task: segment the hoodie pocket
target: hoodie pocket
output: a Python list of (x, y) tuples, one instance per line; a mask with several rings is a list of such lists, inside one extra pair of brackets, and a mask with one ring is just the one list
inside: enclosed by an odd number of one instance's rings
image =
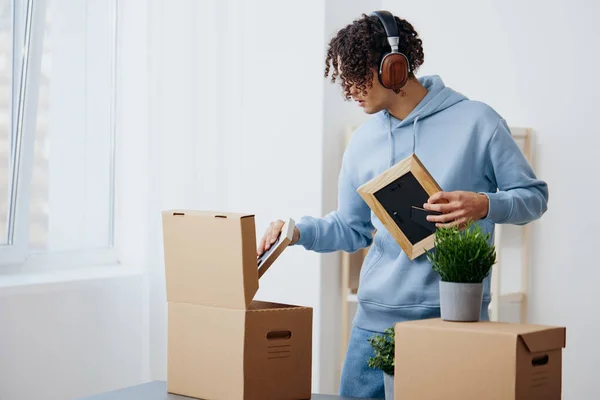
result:
[(367, 256), (361, 269), (360, 277), (360, 281), (363, 281), (371, 271), (377, 264), (381, 259), (383, 255), (383, 244), (388, 234), (387, 230), (383, 235), (376, 234), (373, 240), (373, 245)]
[(411, 262), (390, 234), (383, 234), (378, 243), (378, 252), (369, 264), (359, 283), (359, 301), (387, 309), (399, 309), (407, 307), (439, 307), (439, 276), (432, 269), (424, 254)]

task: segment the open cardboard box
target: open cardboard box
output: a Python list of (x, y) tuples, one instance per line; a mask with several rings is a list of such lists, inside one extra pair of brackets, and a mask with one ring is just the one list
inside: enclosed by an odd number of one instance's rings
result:
[(402, 322), (395, 325), (395, 368), (394, 387), (396, 399), (449, 400), (483, 399), (488, 400), (552, 400), (561, 398), (562, 378), (562, 350), (566, 344), (566, 329), (562, 327), (484, 321), (478, 322), (451, 322), (438, 319)]
[(203, 399), (220, 400), (311, 399), (312, 335), (313, 308), (256, 301), (254, 297), (259, 287), (259, 278), (287, 244), (287, 238), (282, 234), (282, 245), (277, 248), (271, 259), (264, 261), (259, 272), (256, 250), (254, 215), (183, 210), (163, 211), (163, 233), (168, 311), (168, 331), (167, 382), (168, 392)]

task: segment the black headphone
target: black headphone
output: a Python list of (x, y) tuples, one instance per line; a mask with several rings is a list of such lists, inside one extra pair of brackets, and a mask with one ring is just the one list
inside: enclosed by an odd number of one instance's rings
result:
[(391, 89), (398, 90), (406, 84), (410, 73), (410, 64), (407, 56), (398, 50), (399, 40), (399, 36), (397, 24), (393, 15), (387, 11), (374, 11), (370, 15), (378, 17), (386, 32), (388, 41), (391, 47), (391, 52), (385, 53), (382, 57), (378, 73), (379, 82), (386, 88)]

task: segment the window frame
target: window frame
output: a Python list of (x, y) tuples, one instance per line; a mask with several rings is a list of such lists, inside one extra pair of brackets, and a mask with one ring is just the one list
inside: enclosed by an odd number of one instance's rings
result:
[(36, 128), (37, 124), (37, 112), (45, 22), (46, 0), (28, 0), (21, 2), (13, 0), (12, 81), (12, 106), (10, 147), (9, 203), (6, 245), (0, 242), (0, 271), (9, 272), (43, 270), (118, 264), (117, 253), (115, 248), (116, 190), (116, 150), (117, 57), (118, 45), (117, 30), (118, 4), (117, 0), (109, 0), (111, 57), (110, 62), (111, 105), (109, 121), (110, 151), (109, 169), (110, 191), (109, 202), (110, 212), (108, 245), (101, 248), (58, 252), (52, 251), (31, 252), (29, 248), (29, 225), (30, 197)]

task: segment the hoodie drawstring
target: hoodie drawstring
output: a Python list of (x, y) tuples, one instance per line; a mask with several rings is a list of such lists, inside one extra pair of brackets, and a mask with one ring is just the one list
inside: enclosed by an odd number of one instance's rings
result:
[(416, 150), (416, 146), (417, 128), (417, 123), (419, 119), (419, 118), (418, 114), (415, 118), (413, 125), (413, 148), (412, 153), (415, 154)]
[(392, 135), (391, 122), (391, 118), (389, 114), (388, 115), (388, 125), (389, 129), (388, 132), (389, 152), (389, 163), (388, 168), (392, 166), (393, 164), (393, 142)]
[[(389, 153), (389, 163), (388, 168), (393, 166), (394, 162), (393, 153), (394, 155), (394, 145), (393, 147), (394, 142), (392, 137), (391, 118), (390, 114), (388, 112), (388, 131)], [(420, 116), (416, 116), (413, 123), (413, 144), (412, 153), (415, 154), (416, 150), (417, 124)]]

